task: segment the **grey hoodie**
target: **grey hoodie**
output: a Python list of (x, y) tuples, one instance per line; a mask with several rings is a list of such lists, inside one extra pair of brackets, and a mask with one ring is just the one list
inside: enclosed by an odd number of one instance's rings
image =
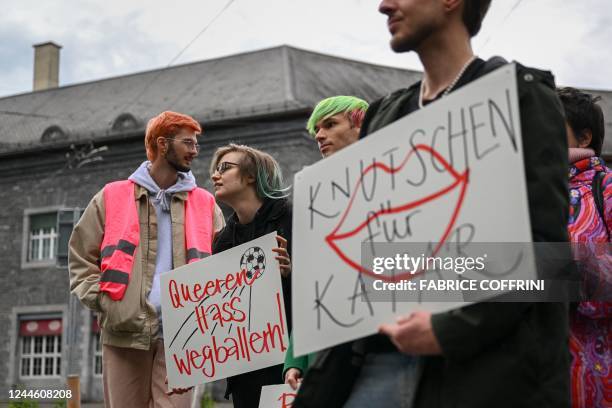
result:
[(178, 178), (176, 183), (172, 186), (165, 190), (160, 189), (150, 175), (149, 170), (151, 163), (150, 161), (145, 161), (139, 167), (128, 179), (132, 181), (148, 190), (150, 194), (150, 200), (155, 209), (156, 213), (158, 228), (158, 242), (155, 271), (151, 290), (148, 296), (148, 301), (156, 308), (158, 315), (160, 327), (160, 336), (162, 327), (161, 316), (160, 289), (160, 275), (173, 269), (172, 242), (172, 237), (170, 207), (171, 198), (173, 194), (179, 192), (190, 191), (196, 188), (195, 178), (191, 171), (186, 173), (178, 172)]

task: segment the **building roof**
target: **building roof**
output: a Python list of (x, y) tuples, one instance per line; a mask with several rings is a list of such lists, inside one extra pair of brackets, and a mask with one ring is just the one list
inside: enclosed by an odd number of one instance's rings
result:
[[(0, 98), (0, 152), (24, 149), (58, 141), (93, 140), (100, 137), (123, 135), (130, 131), (143, 131), (147, 120), (166, 109), (189, 114), (203, 123), (310, 109), (320, 100), (331, 95), (348, 94), (371, 100), (399, 88), (406, 87), (420, 78), (421, 72), (377, 65), (304, 50), (287, 46), (266, 49), (149, 71)], [(607, 137), (604, 146), (604, 156), (612, 157), (612, 91), (586, 90), (602, 97), (601, 105), (604, 111)]]
[(267, 49), (150, 71), (0, 98), (0, 150), (11, 150), (62, 140), (89, 140), (131, 130), (144, 129), (147, 120), (167, 109), (189, 114), (204, 123), (212, 121), (309, 109), (320, 100), (332, 94), (351, 94), (370, 100), (398, 88), (408, 86), (420, 77), (420, 72), (376, 65), (317, 53), (286, 46)]

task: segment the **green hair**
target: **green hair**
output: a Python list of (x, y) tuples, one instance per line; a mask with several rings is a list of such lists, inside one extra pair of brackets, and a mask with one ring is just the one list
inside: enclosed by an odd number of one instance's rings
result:
[(345, 113), (356, 114), (348, 116), (354, 125), (357, 119), (360, 123), (369, 105), (365, 100), (352, 96), (345, 96), (341, 95), (327, 98), (319, 102), (314, 109), (307, 123), (306, 127), (308, 131), (313, 137), (317, 134), (315, 128), (317, 123), (322, 120), (340, 113)]
[(277, 162), (274, 162), (270, 168), (270, 163), (266, 163), (263, 165), (257, 162), (257, 185), (256, 189), (257, 195), (261, 198), (279, 199), (288, 197), (291, 187), (287, 187), (283, 188), (283, 178), (281, 169)]

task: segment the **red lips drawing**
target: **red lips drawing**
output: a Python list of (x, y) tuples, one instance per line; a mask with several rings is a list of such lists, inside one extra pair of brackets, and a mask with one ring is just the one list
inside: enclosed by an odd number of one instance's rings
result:
[[(338, 243), (357, 234), (380, 216), (385, 215), (402, 213), (417, 208), (442, 197), (447, 196), (452, 192), (460, 189), (457, 201), (451, 214), (448, 222), (431, 256), (435, 256), (448, 238), (456, 221), (463, 203), (468, 182), (469, 168), (462, 173), (457, 172), (439, 153), (429, 146), (420, 144), (414, 147), (397, 167), (390, 167), (382, 163), (376, 162), (364, 169), (357, 183), (347, 206), (335, 228), (325, 237), (325, 241), (338, 256), (349, 266), (359, 272), (377, 279), (392, 282), (413, 278), (419, 274), (408, 272), (393, 276), (378, 275), (371, 270), (363, 267), (359, 262), (352, 259), (339, 247)], [(421, 151), (432, 156), (451, 176), (451, 183), (432, 193), (421, 198), (396, 206), (382, 209), (370, 215), (367, 219), (357, 226), (343, 230), (344, 223), (349, 214), (361, 183), (365, 175), (376, 168), (390, 174), (400, 172), (416, 151)]]

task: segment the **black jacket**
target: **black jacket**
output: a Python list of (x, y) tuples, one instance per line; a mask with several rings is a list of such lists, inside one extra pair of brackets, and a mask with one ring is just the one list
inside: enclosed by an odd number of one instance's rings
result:
[[(567, 309), (564, 303), (479, 303), (453, 311), (432, 315), (432, 327), (445, 355), (424, 357), (424, 366), (416, 397), (415, 408), (457, 407), (483, 408), (496, 407), (548, 407), (561, 408), (570, 406), (568, 332)], [(524, 158), (532, 236), (535, 242), (567, 242), (568, 197), (567, 186), (568, 157), (563, 109), (556, 96), (554, 79), (551, 73), (524, 67), (517, 63), (517, 76)], [(419, 82), (409, 88), (397, 91), (372, 104), (366, 115), (360, 136), (363, 137), (418, 109)], [(455, 88), (459, 88), (505, 64), (503, 59), (496, 57), (486, 62), (479, 59), (472, 63)], [(549, 271), (544, 273), (558, 275), (571, 270), (571, 264), (565, 269)], [(537, 264), (539, 274), (546, 265)]]
[[(252, 222), (248, 224), (240, 224), (235, 213), (230, 216), (224, 229), (218, 233), (213, 244), (213, 254), (215, 254), (260, 237), (274, 231), (288, 240), (288, 252), (291, 253), (292, 220), (291, 205), (286, 199), (271, 200), (267, 198), (256, 214)], [(282, 374), (283, 364), (238, 375), (227, 379), (228, 385), (226, 391), (226, 399), (232, 394), (234, 407), (238, 408), (251, 407), (258, 407), (261, 390), (261, 386), (282, 383)], [(282, 286), (288, 327), (291, 331), (291, 301), (290, 294), (291, 286), (289, 278), (282, 278)]]

